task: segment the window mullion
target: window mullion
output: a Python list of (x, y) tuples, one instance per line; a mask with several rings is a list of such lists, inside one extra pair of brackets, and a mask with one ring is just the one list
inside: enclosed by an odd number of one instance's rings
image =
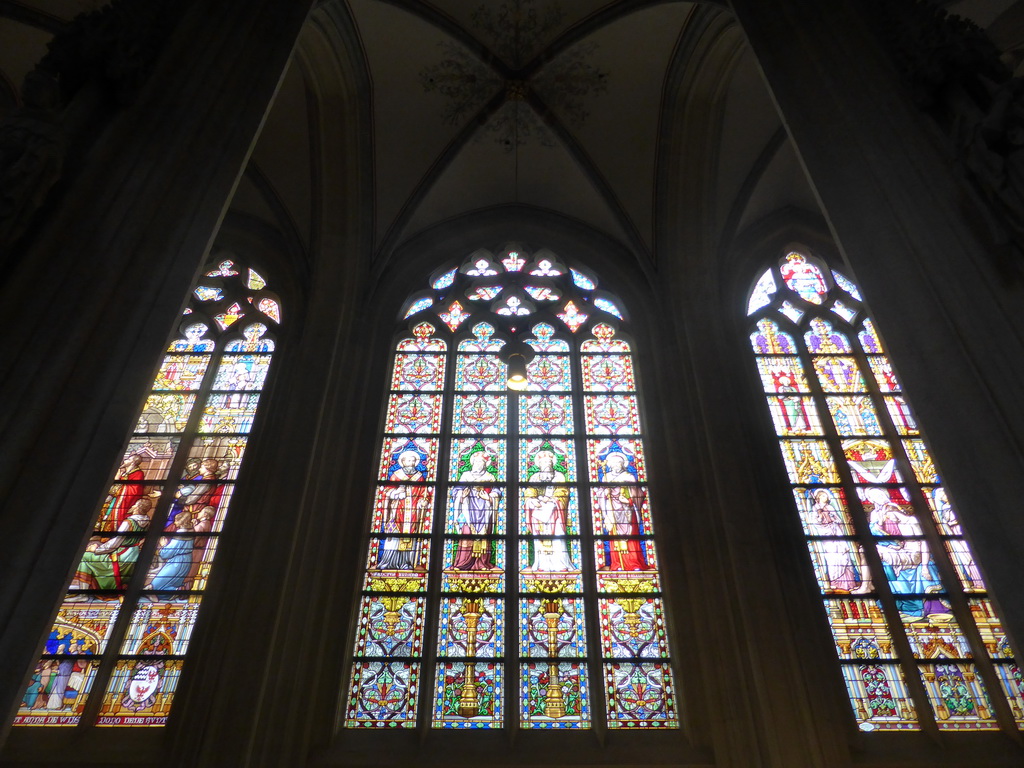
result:
[[(195, 398), (191, 411), (182, 432), (176, 453), (168, 468), (168, 474), (159, 499), (155, 506), (128, 585), (122, 594), (122, 604), (95, 676), (78, 727), (89, 727), (95, 724), (107, 695), (113, 670), (119, 658), (126, 634), (136, 610), (161, 535), (166, 525), (168, 513), (191, 449), (197, 435), (204, 408), (211, 392), (226, 342), (224, 334), (222, 334), (210, 356), (200, 387), (193, 391)], [(170, 353), (165, 351), (162, 361)], [(152, 385), (147, 397), (154, 391)]]
[[(856, 484), (846, 460), (841, 438), (833, 422), (827, 400), (813, 364), (813, 356), (802, 341), (809, 317), (797, 328), (795, 323), (797, 353), (807, 373), (806, 380), (821, 414), (819, 418), (826, 442), (832, 452), (834, 465), (842, 487), (849, 490), (845, 495), (855, 534), (868, 567), (870, 580), (876, 597), (881, 604), (881, 609), (896, 650), (896, 662), (901, 668), (916, 711), (918, 725), (932, 736), (937, 736), (938, 730), (933, 718), (922, 717), (922, 712), (932, 712), (928, 697), (914, 660), (915, 656), (906, 634), (888, 581), (885, 577), (881, 558), (876, 549), (876, 541), (870, 532), (868, 516), (856, 491)], [(853, 660), (840, 659), (841, 664), (853, 663)], [(822, 595), (823, 602), (828, 595)]]
[(597, 591), (597, 565), (595, 553), (594, 517), (589, 469), (589, 457), (587, 447), (588, 435), (583, 403), (585, 394), (582, 373), (581, 339), (573, 338), (571, 347), (572, 351), (571, 369), (572, 375), (574, 423), (578, 425), (576, 430), (575, 441), (577, 456), (577, 488), (583, 581), (584, 613), (586, 624), (586, 640), (587, 646), (586, 667), (589, 678), (591, 719), (593, 731), (599, 744), (604, 745), (607, 735), (607, 698), (604, 684), (603, 649), (601, 641), (599, 599)]
[(422, 741), (430, 733), (433, 717), (434, 688), (437, 669), (437, 649), (441, 599), (441, 573), (443, 565), (444, 533), (447, 510), (447, 498), (450, 486), (448, 468), (450, 460), (454, 406), (455, 371), (457, 362), (456, 341), (449, 336), (447, 352), (437, 357), (446, 360), (445, 378), (442, 387), (442, 406), (433, 504), (434, 510), (429, 537), (430, 555), (428, 562), (428, 580), (432, 574), (434, 579), (428, 581), (424, 611), (424, 646), (421, 659), (420, 686), (417, 705), (419, 714), (417, 727)]
[[(930, 507), (921, 488), (921, 482), (906, 454), (904, 438), (912, 436), (899, 434), (864, 352), (854, 346), (856, 358), (876, 412), (880, 414), (881, 429), (884, 436), (894, 447), (893, 454), (900, 476), (905, 479), (901, 485), (909, 492), (917, 523), (930, 550), (930, 557), (937, 567), (944, 587), (944, 595), (951, 605), (956, 623), (969, 645), (974, 659), (961, 660), (973, 665), (981, 675), (985, 688), (989, 692), (988, 701), (995, 709), (997, 722), (1001, 728), (1016, 731), (1017, 726), (1008, 702), (1004, 696), (999, 695), (1001, 687), (989, 653), (985, 647), (957, 572), (949, 558), (944, 540), (938, 530)], [(919, 428), (915, 438), (925, 440)], [(978, 593), (978, 597), (987, 597), (987, 591)], [(906, 401), (906, 395), (901, 388), (899, 393)], [(915, 666), (920, 667), (920, 660), (915, 658)]]

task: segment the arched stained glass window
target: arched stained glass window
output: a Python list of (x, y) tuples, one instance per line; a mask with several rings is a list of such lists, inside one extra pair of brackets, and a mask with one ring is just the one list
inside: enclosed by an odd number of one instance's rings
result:
[(749, 298), (750, 340), (828, 618), (857, 723), (863, 731), (928, 729), (957, 730), (1013, 729), (1024, 725), (1021, 674), (958, 520), (895, 373), (854, 283), (806, 254), (792, 251), (759, 278)]
[(15, 725), (60, 726), (160, 726), (166, 722), (212, 565), (275, 346), (275, 331), (281, 320), (281, 305), (261, 275), (235, 261), (225, 259), (207, 268), (194, 289), (177, 336), (170, 343), (105, 498), (100, 502), (91, 538), (79, 562), (15, 718)]
[(389, 727), (579, 729), (601, 722), (612, 728), (671, 728), (678, 722), (651, 515), (630, 345), (616, 331), (623, 309), (609, 296), (593, 297), (597, 281), (561, 264), (549, 250), (531, 256), (522, 249), (506, 249), (497, 255), (479, 249), (459, 268), (440, 272), (430, 281), (433, 291), (414, 294), (403, 313), (411, 330), (401, 335), (394, 353), (351, 674), (345, 697), (344, 726), (358, 728)]

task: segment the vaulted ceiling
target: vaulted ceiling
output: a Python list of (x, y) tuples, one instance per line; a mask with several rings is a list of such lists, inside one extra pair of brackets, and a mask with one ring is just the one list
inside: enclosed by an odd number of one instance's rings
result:
[[(344, 7), (367, 70), (372, 160), (372, 226), (374, 255), (386, 255), (414, 234), (468, 212), (514, 203), (553, 211), (588, 225), (642, 256), (656, 250), (659, 171), (679, 148), (665, 141), (665, 113), (683, 102), (685, 82), (673, 77), (684, 58), (694, 55), (689, 34), (706, 4), (664, 0), (328, 0)], [(749, 49), (738, 45), (701, 110), (714, 111), (715, 139), (700, 150), (707, 162), (682, 172), (704, 174), (712, 227), (737, 231), (785, 207), (816, 213), (819, 209)], [(303, 247), (310, 247), (320, 217), (333, 215), (317, 204), (319, 143), (312, 117), (317, 109), (307, 71), (294, 61), (285, 75), (231, 209), (283, 231)], [(16, 99), (14, 87), (40, 56), (52, 32), (76, 13), (103, 5), (99, 0), (0, 0), (0, 69), (7, 81), (7, 101)], [(946, 4), (1010, 41), (1019, 35), (1021, 4), (1008, 0), (966, 0)]]

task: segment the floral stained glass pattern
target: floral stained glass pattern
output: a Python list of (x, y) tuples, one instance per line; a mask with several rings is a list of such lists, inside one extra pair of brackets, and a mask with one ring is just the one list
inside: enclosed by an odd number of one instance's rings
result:
[(15, 726), (160, 726), (166, 723), (216, 552), (220, 534), (234, 495), (234, 488), (271, 361), (279, 312), (267, 312), (248, 292), (266, 287), (265, 280), (253, 289), (253, 272), (227, 259), (206, 273), (216, 278), (216, 289), (202, 284), (193, 291), (193, 308), (216, 318), (215, 326), (184, 320), (178, 337), (170, 342), (121, 460), (94, 517), (93, 533), (74, 570), (72, 579), (15, 717)]
[[(344, 726), (351, 728), (430, 727), (434, 729), (575, 729), (592, 728), (597, 711), (612, 728), (672, 728), (679, 724), (649, 500), (631, 346), (609, 325), (591, 320), (581, 308), (590, 305), (622, 318), (619, 303), (581, 293), (597, 289), (597, 282), (546, 257), (533, 262), (519, 249), (495, 258), (480, 250), (439, 287), (468, 298), (457, 327), (438, 309), (443, 325), (420, 327), (396, 343), (354, 655), (345, 698)], [(510, 389), (508, 353), (527, 350), (525, 389)], [(447, 307), (453, 304), (438, 293), (420, 298)], [(543, 320), (529, 300), (546, 303)], [(587, 627), (600, 628), (591, 642)]]
[[(823, 270), (801, 253), (791, 253), (761, 278), (747, 308), (754, 327), (750, 337), (759, 375), (803, 528), (814, 574), (820, 589), (855, 718), (861, 731), (917, 730), (926, 717), (940, 730), (991, 730), (999, 727), (998, 708), (1021, 727), (1024, 718), (1012, 708), (1015, 693), (1005, 685), (998, 650), (1002, 628), (988, 601), (968, 604), (963, 595), (984, 595), (985, 587), (910, 408), (870, 319), (864, 317), (859, 289), (840, 273)], [(785, 302), (801, 308), (801, 314), (782, 319), (771, 311)], [(991, 699), (999, 689), (1007, 693), (1009, 707)], [(961, 583), (950, 583), (945, 573), (957, 573)], [(784, 288), (766, 291), (780, 279)]]

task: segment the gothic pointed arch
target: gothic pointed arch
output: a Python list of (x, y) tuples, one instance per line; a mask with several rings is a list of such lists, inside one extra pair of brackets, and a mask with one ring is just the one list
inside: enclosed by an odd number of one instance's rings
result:
[(619, 298), (601, 290), (596, 274), (551, 252), (510, 243), (495, 250), (479, 249), (433, 273), (402, 305), (388, 386), (351, 669), (344, 690), (344, 725), (349, 728), (429, 727), (443, 729), (585, 729), (599, 723), (610, 728), (676, 728), (678, 717), (650, 504), (631, 341), (620, 327), (629, 317)]
[(282, 302), (262, 271), (225, 252), (201, 271), (112, 475), (107, 493), (99, 502), (88, 542), (74, 565), (71, 578), (19, 706), (14, 725), (67, 727), (162, 726), (167, 722), (224, 527), (284, 318)]
[(791, 247), (753, 283), (746, 309), (750, 342), (792, 494), (792, 504), (800, 520), (856, 722), (862, 731), (916, 730), (938, 731), (1015, 730), (1024, 726), (1024, 698), (1019, 667), (950, 498), (860, 289), (851, 279), (802, 247)]

